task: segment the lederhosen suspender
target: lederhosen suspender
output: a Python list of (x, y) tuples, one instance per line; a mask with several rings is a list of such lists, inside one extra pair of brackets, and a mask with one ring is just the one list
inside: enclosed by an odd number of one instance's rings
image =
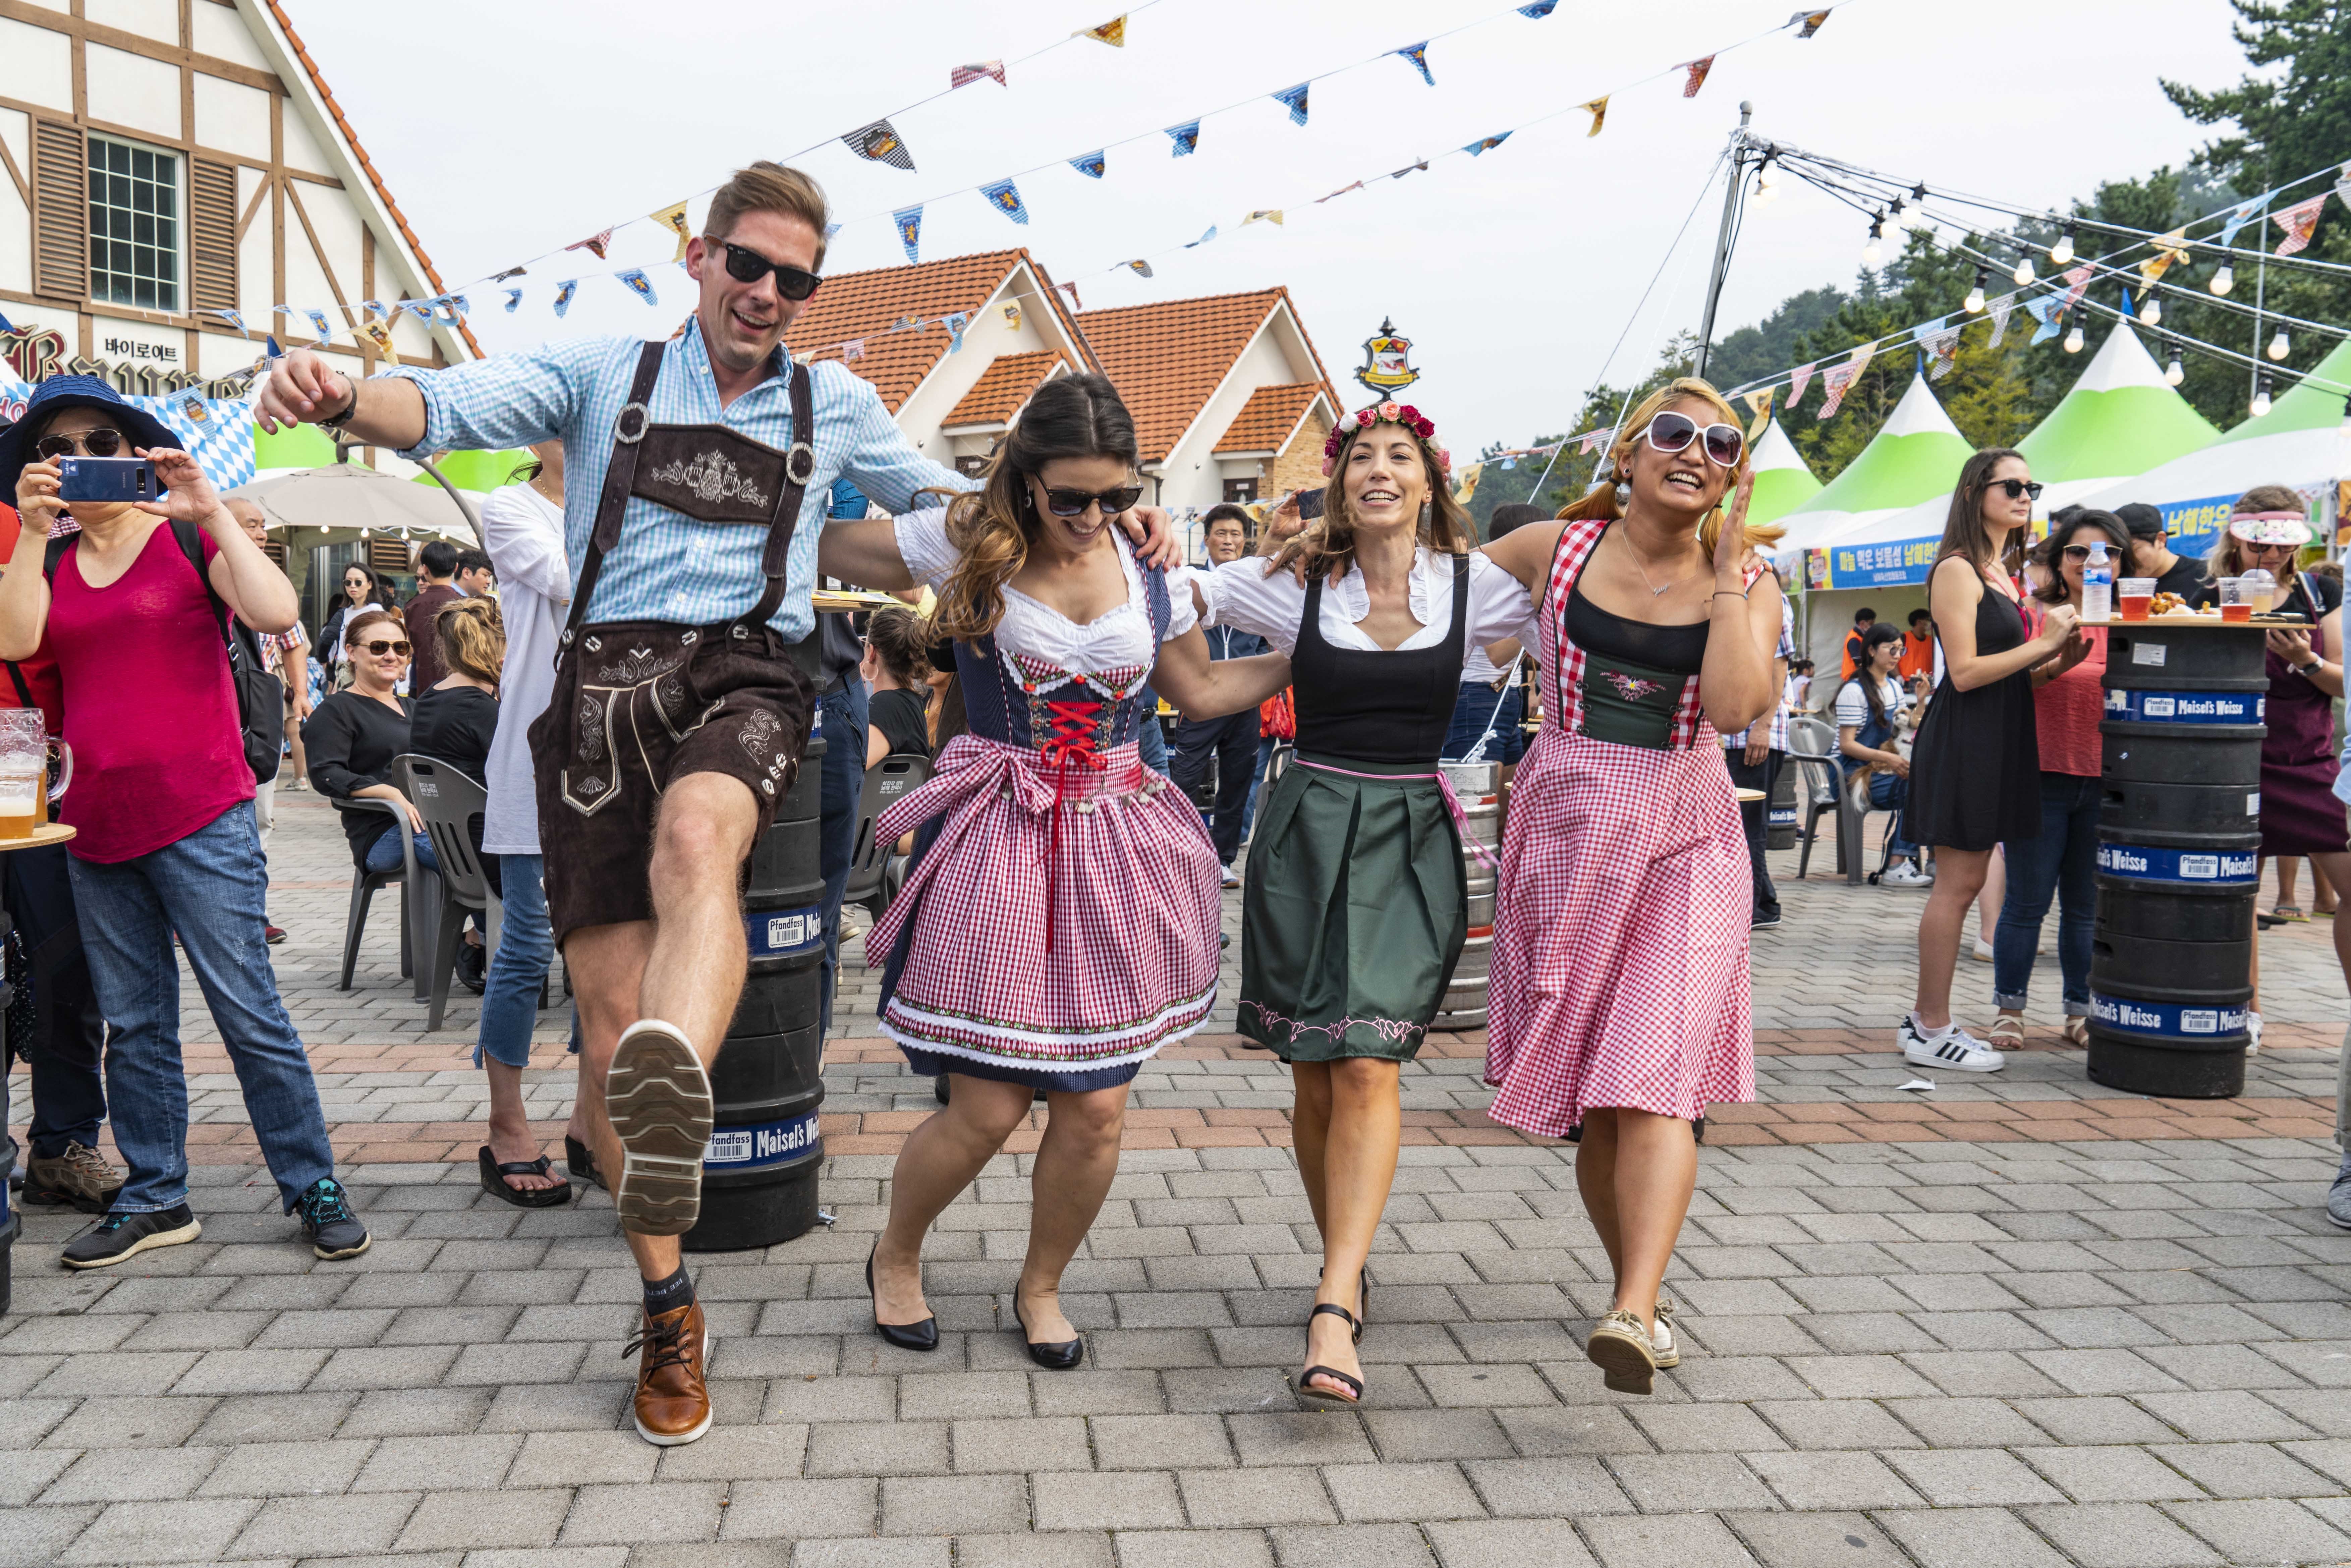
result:
[[(604, 556), (619, 543), (626, 503), (638, 494), (639, 458), (649, 444), (659, 453), (696, 439), (751, 440), (725, 426), (664, 426), (653, 422), (648, 406), (662, 367), (666, 343), (658, 340), (643, 345), (628, 402), (615, 419), (612, 453), (599, 501), (591, 539), (559, 646), (567, 653), (586, 617)], [(808, 484), (814, 475), (812, 395), (808, 368), (794, 362), (789, 380), (792, 442), (782, 461), (784, 482), (768, 519), (768, 536), (762, 560), (767, 588), (755, 608), (735, 622), (730, 634), (739, 640), (768, 622), (780, 606), (785, 590), (788, 558)], [(756, 517), (695, 518), (718, 525), (756, 522)], [(646, 498), (667, 501), (664, 496), (651, 493)]]

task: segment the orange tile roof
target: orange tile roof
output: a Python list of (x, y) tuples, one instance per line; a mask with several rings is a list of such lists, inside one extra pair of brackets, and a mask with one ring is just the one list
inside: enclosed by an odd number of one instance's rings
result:
[(1077, 339), (1043, 269), (1024, 247), (829, 277), (787, 333), (787, 345), (795, 354), (812, 353), (815, 360), (843, 359), (842, 343), (862, 340), (862, 356), (847, 363), (853, 371), (874, 384), (893, 414), (947, 351), (950, 336), (941, 326), (892, 332), (892, 324), (909, 316), (933, 321), (955, 312), (976, 313), (1018, 266), (1026, 263), (1043, 285), (1042, 297), (1024, 297), (1018, 301), (1025, 310), (1050, 307), (1066, 339)]
[[(446, 287), (356, 134), (278, 0), (264, 1), (343, 138), (436, 294), (446, 292)], [(462, 320), (457, 328), (474, 354), (480, 358), (484, 351)]]
[(1047, 350), (998, 356), (942, 423), (944, 427), (1008, 423), (1054, 369), (1066, 361), (1058, 350)]
[(1325, 392), (1320, 382), (1262, 385), (1256, 389), (1213, 450), (1219, 455), (1240, 452), (1280, 451), (1285, 447), (1315, 400)]
[(1277, 306), (1290, 303), (1286, 288), (1276, 288), (1083, 312), (1075, 320), (1134, 417), (1143, 462), (1149, 464), (1165, 459)]

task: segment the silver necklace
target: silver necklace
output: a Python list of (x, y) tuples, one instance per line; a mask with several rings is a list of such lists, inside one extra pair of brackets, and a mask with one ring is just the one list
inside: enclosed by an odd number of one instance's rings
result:
[(1661, 596), (1682, 581), (1689, 580), (1690, 573), (1682, 578), (1672, 580), (1661, 587), (1652, 582), (1640, 560), (1637, 551), (1627, 539), (1627, 554), (1633, 558), (1637, 571), (1642, 577), (1645, 584), (1654, 598)]

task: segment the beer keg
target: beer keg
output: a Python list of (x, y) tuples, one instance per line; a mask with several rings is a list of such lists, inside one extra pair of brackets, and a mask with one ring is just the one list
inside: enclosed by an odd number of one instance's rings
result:
[(1782, 757), (1774, 777), (1766, 809), (1766, 847), (1773, 852), (1794, 847), (1799, 831), (1798, 769), (1794, 763)]
[(2097, 864), (2098, 905), (2090, 979), (2088, 1076), (2099, 1083), (2148, 1095), (2213, 1098), (2234, 1096), (2242, 1090), (2258, 866), (2261, 753), (2267, 681), (2262, 628), (2207, 620), (2191, 622), (2117, 622), (2108, 625)]

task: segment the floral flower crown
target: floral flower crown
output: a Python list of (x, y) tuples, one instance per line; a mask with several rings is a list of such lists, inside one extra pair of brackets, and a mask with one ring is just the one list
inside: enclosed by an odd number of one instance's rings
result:
[(1395, 423), (1412, 432), (1417, 438), (1431, 444), (1442, 472), (1449, 476), (1451, 470), (1450, 453), (1435, 440), (1437, 427), (1413, 405), (1386, 401), (1342, 416), (1325, 444), (1322, 474), (1325, 478), (1331, 477), (1339, 448), (1347, 436), (1380, 423)]

